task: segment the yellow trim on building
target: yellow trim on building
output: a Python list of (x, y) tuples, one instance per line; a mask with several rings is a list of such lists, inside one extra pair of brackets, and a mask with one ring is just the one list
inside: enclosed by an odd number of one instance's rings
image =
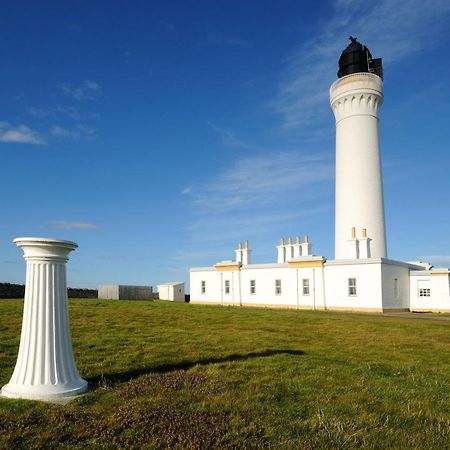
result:
[(449, 272), (432, 272), (431, 275), (434, 276), (448, 276), (450, 275)]
[(288, 262), (289, 266), (290, 267), (299, 268), (322, 267), (325, 261), (323, 260), (318, 260), (316, 261), (296, 261)]
[(215, 266), (216, 271), (238, 271), (240, 270), (240, 266), (236, 265), (229, 265), (227, 266)]

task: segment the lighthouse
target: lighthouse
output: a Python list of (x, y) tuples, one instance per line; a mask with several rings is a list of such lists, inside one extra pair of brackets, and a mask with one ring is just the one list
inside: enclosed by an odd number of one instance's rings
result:
[(338, 80), (333, 83), (330, 89), (330, 104), (336, 120), (336, 169), (335, 192), (335, 259), (376, 258), (387, 257), (382, 174), (379, 139), (379, 111), (383, 101), (383, 77), (381, 59), (374, 59), (366, 46), (357, 42), (356, 38), (350, 37), (351, 42), (343, 52), (339, 60)]

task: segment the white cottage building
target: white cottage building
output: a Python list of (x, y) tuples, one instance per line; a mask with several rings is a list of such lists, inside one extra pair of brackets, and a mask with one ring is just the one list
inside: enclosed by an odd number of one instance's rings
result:
[(375, 311), (450, 311), (450, 272), (448, 268), (433, 268), (429, 263), (396, 261), (388, 259), (385, 226), (383, 188), (379, 142), (379, 110), (383, 101), (383, 77), (381, 59), (374, 59), (367, 48), (351, 37), (351, 42), (339, 59), (338, 80), (330, 87), (330, 104), (336, 120), (336, 166), (335, 259), (327, 259), (322, 256), (314, 256), (309, 238), (281, 240), (277, 248), (277, 262), (269, 264), (252, 264), (248, 241), (237, 247), (235, 260), (219, 262), (212, 267), (191, 268), (190, 273), (191, 302), (230, 305), (243, 305), (319, 309)]
[(164, 300), (181, 302), (185, 302), (185, 287), (184, 282), (168, 282), (161, 284), (157, 285), (158, 292), (160, 300)]

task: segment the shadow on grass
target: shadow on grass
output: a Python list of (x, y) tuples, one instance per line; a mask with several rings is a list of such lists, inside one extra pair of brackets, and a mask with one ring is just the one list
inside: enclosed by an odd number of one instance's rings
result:
[(115, 383), (126, 382), (143, 375), (154, 374), (162, 374), (179, 370), (187, 370), (198, 365), (206, 365), (227, 362), (235, 362), (264, 357), (269, 357), (282, 354), (288, 355), (301, 356), (306, 353), (300, 350), (281, 349), (279, 350), (267, 350), (259, 352), (253, 352), (242, 354), (232, 354), (227, 356), (214, 358), (207, 358), (191, 361), (182, 361), (178, 363), (170, 364), (163, 364), (158, 366), (141, 368), (119, 373), (111, 373), (89, 378), (85, 378), (89, 383), (91, 389), (95, 389), (105, 382), (115, 384)]

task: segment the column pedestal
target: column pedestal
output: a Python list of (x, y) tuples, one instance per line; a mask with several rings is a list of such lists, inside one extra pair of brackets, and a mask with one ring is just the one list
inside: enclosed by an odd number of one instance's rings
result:
[(3, 397), (53, 401), (74, 396), (86, 391), (88, 387), (87, 382), (80, 377), (74, 359), (71, 340), (67, 303), (66, 266), (69, 253), (78, 246), (74, 242), (41, 238), (18, 238), (13, 241), (24, 251), (24, 257), (27, 263), (24, 310), (20, 346), (15, 369), (9, 383), (0, 391)]

